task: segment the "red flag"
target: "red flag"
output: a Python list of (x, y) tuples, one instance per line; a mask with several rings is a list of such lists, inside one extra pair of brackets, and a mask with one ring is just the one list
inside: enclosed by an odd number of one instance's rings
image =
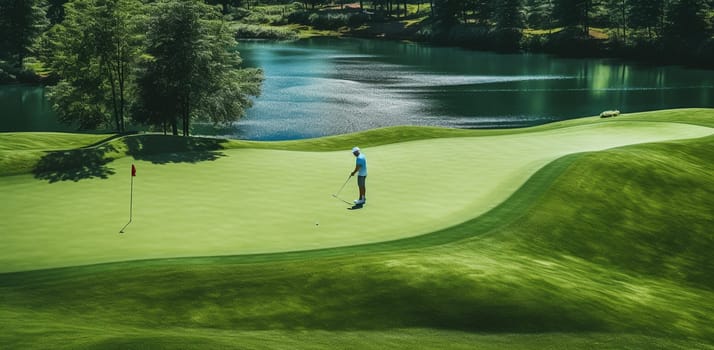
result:
[(131, 173), (132, 177), (135, 177), (136, 175), (136, 169), (134, 165), (132, 163)]

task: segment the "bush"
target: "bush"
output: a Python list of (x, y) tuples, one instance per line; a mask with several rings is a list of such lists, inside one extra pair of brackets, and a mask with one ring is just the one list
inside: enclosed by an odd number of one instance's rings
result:
[(288, 14), (287, 17), (289, 23), (293, 23), (305, 25), (309, 25), (310, 23), (310, 18), (313, 14), (309, 13), (311, 12), (305, 11), (295, 11), (295, 12)]
[(415, 35), (417, 40), (422, 41), (432, 41), (436, 34), (435, 34), (433, 25), (429, 24), (429, 25), (422, 26), (416, 33)]
[(235, 35), (237, 39), (256, 39), (279, 40), (298, 40), (298, 34), (291, 30), (283, 28), (278, 28), (267, 26), (244, 24), (242, 24), (235, 27), (236, 32)]
[(521, 48), (521, 40), (523, 39), (523, 35), (520, 29), (516, 28), (501, 28), (493, 31), (491, 35), (493, 39), (494, 49), (500, 52), (518, 52)]
[(8, 63), (0, 60), (0, 83), (36, 83), (40, 81), (40, 77), (34, 72), (30, 70), (22, 68), (19, 68)]
[(271, 23), (272, 16), (266, 14), (261, 12), (253, 12), (248, 16), (242, 19), (244, 23), (259, 24), (267, 24)]
[(321, 16), (320, 15), (316, 13), (311, 13), (313, 14), (310, 14), (307, 20), (307, 24), (312, 26), (317, 27), (322, 24), (321, 20)]
[(366, 14), (362, 13), (352, 13), (354, 14), (350, 14), (347, 20), (347, 25), (351, 27), (358, 27), (368, 22), (370, 17)]
[(576, 28), (567, 28), (559, 32), (549, 35), (544, 47), (546, 53), (556, 54), (568, 57), (597, 57), (603, 53), (600, 40), (591, 38), (580, 30)]
[(491, 37), (489, 28), (482, 26), (477, 26), (455, 25), (450, 30), (448, 36), (448, 43), (455, 44), (461, 46), (478, 49), (489, 49), (493, 48), (493, 38)]
[(349, 15), (343, 14), (328, 14), (327, 19), (327, 28), (325, 29), (338, 29), (342, 27), (344, 27), (348, 25), (348, 21)]
[(528, 35), (523, 38), (521, 46), (524, 50), (532, 52), (539, 52), (543, 51), (546, 43), (546, 35)]
[(305, 11), (301, 10), (290, 13), (286, 17), (286, 22), (312, 26), (317, 29), (330, 30), (335, 30), (344, 27), (357, 27), (369, 21), (369, 16), (362, 13), (335, 13), (319, 12)]
[(327, 30), (335, 30), (348, 25), (348, 15), (344, 14), (337, 14), (333, 13), (327, 14), (316, 13), (312, 13), (308, 18), (308, 25), (318, 29)]
[(235, 8), (233, 8), (231, 14), (234, 20), (239, 20), (248, 17), (251, 13), (252, 12), (244, 8), (238, 7)]

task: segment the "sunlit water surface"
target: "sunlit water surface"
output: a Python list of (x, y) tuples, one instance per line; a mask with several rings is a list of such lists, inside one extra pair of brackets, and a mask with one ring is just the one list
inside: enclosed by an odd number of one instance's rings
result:
[(227, 130), (232, 137), (255, 139), (294, 139), (346, 133), (379, 127), (398, 125), (422, 125), (470, 128), (519, 127), (576, 117), (594, 115), (609, 109), (631, 112), (666, 108), (714, 106), (714, 72), (670, 67), (639, 66), (608, 60), (571, 60), (542, 55), (504, 55), (410, 43), (353, 39), (318, 38), (291, 43), (245, 42), (239, 46), (246, 65), (264, 68), (266, 78), (264, 91), (246, 117)]

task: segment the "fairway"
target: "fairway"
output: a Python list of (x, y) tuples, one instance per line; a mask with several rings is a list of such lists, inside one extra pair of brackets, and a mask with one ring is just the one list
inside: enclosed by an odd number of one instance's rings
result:
[[(106, 178), (51, 182), (28, 175), (5, 176), (0, 179), (0, 191), (4, 196), (0, 229), (3, 234), (3, 253), (0, 257), (0, 272), (7, 272), (120, 261), (176, 257), (234, 255), (309, 250), (387, 241), (429, 233), (461, 223), (485, 213), (507, 199), (537, 171), (554, 160), (570, 154), (602, 150), (634, 144), (705, 137), (714, 133), (713, 128), (679, 123), (638, 121), (616, 121), (494, 136), (461, 137), (406, 142), (362, 148), (368, 159), (367, 204), (363, 210), (347, 211), (346, 204), (332, 198), (354, 166), (354, 158), (347, 149), (327, 152), (308, 152), (254, 149), (227, 149), (215, 151), (208, 158), (167, 161), (136, 160), (126, 156), (107, 164), (110, 171)], [(134, 184), (134, 216), (123, 235), (118, 231), (128, 222), (131, 163), (138, 169)], [(353, 178), (340, 196), (349, 201), (356, 198), (356, 185)]]
[[(2, 252), (0, 270), (0, 349), (193, 349), (298, 348), (573, 349), (714, 349), (714, 266), (711, 261), (714, 196), (714, 115), (711, 109), (682, 109), (623, 115), (614, 119), (584, 118), (524, 129), (480, 130), (398, 127), (316, 139), (284, 142), (258, 142), (146, 135), (115, 137), (75, 134), (0, 134), (0, 171)], [(346, 210), (347, 204), (332, 198), (355, 165), (350, 147), (360, 145), (368, 158), (367, 204), (362, 210)], [(134, 183), (134, 219), (122, 235), (119, 231), (128, 221), (131, 164), (138, 168)], [(356, 188), (353, 178), (340, 197), (353, 200)]]

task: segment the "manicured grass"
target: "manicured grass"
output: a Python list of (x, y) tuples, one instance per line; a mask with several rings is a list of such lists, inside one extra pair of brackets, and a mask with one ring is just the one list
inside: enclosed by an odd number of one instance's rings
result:
[(6, 152), (11, 151), (41, 150), (45, 151), (64, 150), (78, 148), (88, 146), (108, 138), (112, 135), (94, 134), (80, 134), (58, 133), (0, 133), (0, 151)]
[[(341, 186), (355, 165), (348, 148), (334, 152), (306, 152), (246, 149), (229, 149), (183, 153), (138, 154), (132, 159), (125, 157), (90, 169), (84, 164), (98, 156), (86, 150), (76, 162), (51, 158), (43, 172), (4, 178), (0, 188), (10, 206), (4, 210), (11, 218), (0, 223), (8, 253), (0, 256), (0, 272), (151, 258), (248, 254), (294, 251), (380, 242), (424, 234), (463, 222), (486, 212), (505, 200), (539, 169), (553, 160), (568, 154), (611, 148), (630, 144), (711, 135), (714, 129), (686, 124), (619, 121), (505, 135), (424, 140), (364, 148), (370, 160), (370, 178), (379, 179), (369, 186), (369, 205), (363, 210), (353, 213), (345, 211), (346, 204), (331, 197)], [(111, 142), (116, 151), (124, 147), (131, 153), (157, 149), (162, 146), (178, 147), (162, 136), (131, 136)], [(140, 171), (135, 181), (133, 220), (125, 235), (117, 237), (117, 233), (128, 220), (130, 181), (129, 170), (133, 162)], [(356, 198), (356, 185), (352, 182), (342, 196), (349, 200)], [(37, 251), (35, 244), (40, 239), (49, 248)], [(73, 232), (70, 239), (57, 232)], [(484, 152), (492, 149), (502, 149), (498, 152)]]
[(36, 167), (37, 161), (50, 151), (69, 150), (89, 146), (112, 137), (112, 135), (106, 135), (55, 133), (0, 133), (0, 176), (6, 175), (27, 173), (32, 171)]
[[(695, 125), (714, 126), (712, 110), (674, 110), (619, 117), (611, 121), (587, 119), (532, 129), (473, 133), (473, 137), (437, 138), (391, 129), (370, 132), (419, 141), (368, 147), (374, 178), (389, 179), (389, 166), (400, 176), (417, 176), (417, 182), (430, 179), (408, 171), (415, 153), (418, 160), (443, 160), (430, 171), (470, 190), (464, 197), (476, 196), (468, 179), (447, 171), (449, 166), (478, 178), (489, 178), (476, 154), (488, 152), (507, 155), (509, 149), (527, 142), (529, 152), (544, 155), (552, 143), (563, 141), (562, 155), (551, 155), (518, 190), (502, 187), (511, 197), (480, 217), (474, 209), (460, 224), (419, 236), (381, 243), (277, 254), (149, 260), (0, 274), (0, 347), (5, 348), (161, 349), (222, 348), (497, 348), (712, 349), (714, 342), (714, 268), (709, 258), (714, 245), (711, 234), (714, 191), (714, 136), (603, 149), (633, 143), (703, 136)], [(154, 173), (170, 183), (174, 173), (204, 177), (229, 160), (250, 161), (253, 154), (267, 162), (274, 157), (279, 174), (295, 160), (315, 158), (319, 166), (340, 168), (346, 151), (363, 134), (297, 143), (177, 142), (172, 146), (193, 151), (173, 154), (155, 153), (122, 140), (112, 140), (114, 155), (130, 150), (139, 161), (142, 181)], [(59, 181), (52, 183), (26, 175), (0, 178), (5, 194), (20, 186), (42, 185), (43, 202), (56, 209), (52, 197), (64, 195), (67, 205), (78, 202), (69, 192), (82, 192), (82, 201), (99, 186), (120, 177), (127, 183), (129, 159), (121, 158), (105, 165), (122, 164), (124, 174), (108, 176), (106, 180)], [(208, 227), (191, 233), (173, 237), (162, 229), (183, 218), (168, 215), (140, 235), (161, 236), (165, 246), (208, 244), (221, 231)], [(339, 213), (362, 215), (354, 228), (380, 224), (379, 214), (393, 209), (370, 203), (362, 212), (350, 213), (341, 208)], [(125, 249), (140, 234), (130, 229), (124, 237), (109, 231), (115, 250)], [(298, 242), (305, 233), (296, 225), (279, 239)], [(400, 191), (373, 182), (373, 192), (401, 196)], [(162, 195), (180, 199), (171, 186), (152, 182)], [(294, 146), (326, 152), (258, 150), (254, 147), (278, 148)], [(77, 235), (76, 230), (58, 229), (56, 235), (70, 241)], [(62, 252), (37, 238), (35, 249)], [(77, 251), (92, 250), (111, 251), (97, 243)], [(211, 223), (217, 226), (241, 213), (231, 211), (228, 217)], [(424, 220), (418, 213), (395, 221)], [(469, 158), (450, 160), (452, 155), (465, 157), (460, 150), (471, 151)], [(101, 211), (97, 200), (84, 213)], [(478, 166), (457, 168), (466, 159)], [(403, 150), (404, 160), (389, 155)], [(525, 151), (517, 155), (524, 161), (531, 159)], [(451, 200), (461, 198), (447, 187)], [(47, 237), (54, 244), (61, 244), (61, 238)], [(631, 142), (603, 144), (624, 138)], [(73, 220), (94, 221), (87, 215)], [(227, 169), (250, 173), (250, 168)], [(3, 245), (3, 253), (17, 254)], [(262, 171), (262, 176), (281, 178)], [(48, 258), (31, 256), (27, 260)]]

